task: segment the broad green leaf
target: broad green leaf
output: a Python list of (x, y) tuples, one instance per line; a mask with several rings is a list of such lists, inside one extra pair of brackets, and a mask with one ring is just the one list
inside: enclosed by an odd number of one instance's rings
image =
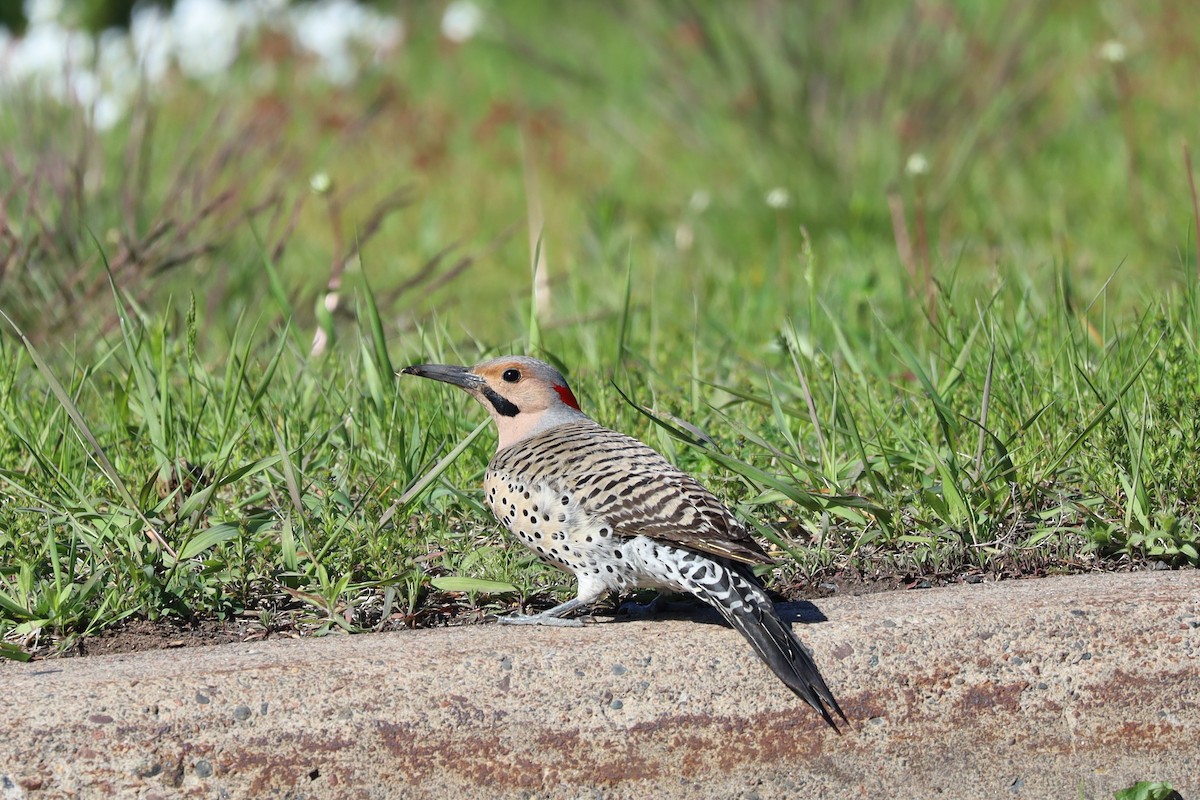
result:
[(431, 579), (430, 583), (440, 591), (455, 592), (493, 594), (514, 593), (518, 591), (517, 587), (510, 583), (465, 577), (448, 576)]
[(179, 560), (185, 560), (193, 558), (216, 546), (237, 536), (240, 528), (234, 523), (220, 523), (190, 538), (179, 551)]
[(32, 656), (16, 645), (8, 642), (0, 642), (0, 658), (5, 658), (16, 661), (22, 662), (26, 662), (30, 660)]

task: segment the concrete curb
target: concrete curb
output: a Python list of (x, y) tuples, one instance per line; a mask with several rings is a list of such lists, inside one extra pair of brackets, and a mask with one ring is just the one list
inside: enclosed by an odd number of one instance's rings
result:
[(528, 797), (606, 798), (787, 797), (1104, 797), (1139, 780), (1170, 780), (1185, 798), (1200, 796), (1200, 570), (1069, 577), (829, 599), (817, 602), (828, 621), (799, 630), (853, 723), (840, 737), (783, 688), (733, 630), (693, 621), (659, 620), (594, 625), (579, 629), (521, 629), (481, 626), (370, 636), (278, 641), (0, 666), (5, 702), (0, 710), (0, 798), (116, 797), (463, 798)]

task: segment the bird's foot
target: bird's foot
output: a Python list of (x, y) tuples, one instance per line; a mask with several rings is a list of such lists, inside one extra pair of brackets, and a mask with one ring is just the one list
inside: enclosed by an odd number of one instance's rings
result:
[(567, 619), (549, 615), (544, 612), (539, 614), (527, 615), (517, 613), (497, 618), (497, 623), (503, 625), (534, 625), (556, 627), (584, 627), (584, 621), (575, 618)]

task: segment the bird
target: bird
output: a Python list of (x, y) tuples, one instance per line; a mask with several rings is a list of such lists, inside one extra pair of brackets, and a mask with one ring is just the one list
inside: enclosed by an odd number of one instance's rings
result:
[(538, 614), (501, 616), (501, 624), (560, 626), (579, 626), (582, 622), (567, 615), (586, 608), (610, 592), (618, 594), (641, 588), (690, 594), (709, 604), (748, 641), (756, 653), (791, 691), (819, 713), (835, 731), (839, 730), (832, 713), (849, 722), (806, 648), (780, 618), (752, 568), (773, 563), (740, 520), (696, 480), (639, 440), (604, 427), (585, 415), (563, 375), (554, 366), (529, 356), (509, 355), (468, 366), (424, 364), (405, 367), (400, 372), (457, 386), (478, 400), (490, 413), (498, 432), (497, 449), (485, 472), (484, 491), (487, 505), (502, 524), (543, 561), (576, 576), (577, 596)]

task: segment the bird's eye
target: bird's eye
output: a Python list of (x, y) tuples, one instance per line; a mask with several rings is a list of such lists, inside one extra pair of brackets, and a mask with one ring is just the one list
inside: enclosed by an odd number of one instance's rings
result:
[(519, 370), (511, 368), (504, 371), (502, 375), (502, 378), (505, 382), (514, 383), (518, 382), (521, 378), (521, 374)]

